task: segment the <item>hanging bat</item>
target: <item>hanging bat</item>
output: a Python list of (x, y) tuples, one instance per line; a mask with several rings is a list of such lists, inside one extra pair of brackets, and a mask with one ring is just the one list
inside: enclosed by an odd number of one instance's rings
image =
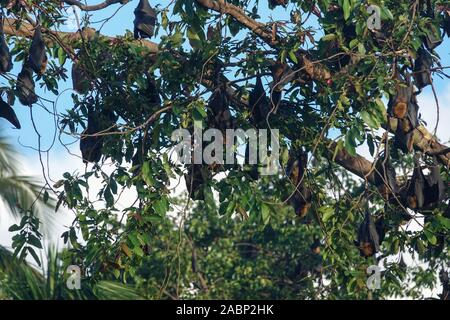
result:
[(415, 83), (418, 89), (421, 90), (425, 87), (432, 84), (431, 73), (430, 69), (432, 68), (433, 64), (433, 59), (431, 55), (424, 48), (420, 48), (417, 54), (417, 58), (414, 65), (414, 75)]
[(414, 210), (421, 209), (424, 205), (425, 195), (424, 197), (425, 181), (425, 177), (421, 168), (421, 167), (417, 153), (414, 157), (414, 170), (407, 191), (406, 199), (407, 201), (408, 207)]
[(450, 36), (450, 14), (448, 10), (444, 15), (443, 25), (442, 27), (444, 31), (444, 35), (446, 33), (449, 38)]
[(440, 173), (440, 168), (437, 162), (436, 158), (433, 158), (433, 165), (428, 167), (429, 173), (425, 178), (426, 182), (424, 192), (424, 207), (428, 207), (430, 208), (435, 206), (441, 202), (444, 198), (446, 193), (445, 186)]
[(148, 0), (140, 0), (140, 1), (134, 12), (135, 16), (134, 25), (134, 38), (137, 39), (149, 38), (153, 37), (157, 20), (157, 14), (155, 10), (151, 7)]
[(287, 169), (287, 174), (290, 178), (290, 182), (297, 188), (290, 200), (290, 203), (298, 217), (302, 218), (306, 216), (311, 206), (312, 200), (312, 194), (310, 189), (305, 186), (306, 171), (307, 159), (307, 153), (302, 151), (296, 155), (292, 157), (288, 162)]
[(9, 49), (8, 44), (7, 44), (4, 36), (3, 27), (3, 17), (0, 13), (0, 73), (5, 73), (10, 72), (13, 66), (12, 59)]
[(285, 84), (293, 80), (296, 74), (285, 64), (279, 62), (275, 62), (270, 68), (271, 69), (273, 81), (270, 87), (270, 110), (273, 110), (273, 113), (276, 114), (281, 102), (282, 96), (282, 92)]
[(409, 131), (405, 133), (404, 128), (404, 123), (408, 123), (409, 120), (405, 119), (398, 119), (398, 123), (396, 132), (394, 138), (394, 147), (400, 150), (406, 154), (410, 153), (413, 149), (413, 131), (409, 130)]
[(46, 53), (46, 49), (45, 44), (42, 37), (41, 27), (40, 22), (35, 30), (29, 51), (28, 62), (29, 65), (36, 74), (41, 75), (45, 72), (47, 65), (48, 59)]
[(2, 98), (0, 96), (0, 117), (5, 119), (7, 120), (18, 129), (21, 129), (21, 125), (14, 111), (10, 105), (8, 103), (4, 102)]
[(427, 49), (431, 51), (432, 51), (439, 46), (442, 42), (442, 38), (440, 33), (440, 29), (436, 27), (433, 23), (429, 22), (427, 25), (428, 29), (425, 36), (423, 40)]
[(284, 7), (288, 4), (288, 0), (269, 0), (269, 7), (272, 9), (278, 6), (282, 6)]
[(380, 250), (380, 240), (378, 232), (373, 218), (368, 209), (366, 209), (365, 217), (359, 227), (357, 240), (355, 244), (359, 249), (360, 255), (366, 258), (370, 257), (374, 255)]
[(214, 124), (214, 127), (224, 132), (227, 129), (231, 129), (234, 127), (233, 120), (229, 107), (229, 100), (227, 95), (226, 90), (223, 85), (219, 85), (213, 92), (208, 104), (208, 108), (211, 112), (209, 118), (210, 123)]
[(161, 103), (161, 99), (159, 94), (159, 90), (157, 86), (157, 84), (153, 76), (149, 74), (147, 74), (147, 83), (146, 96), (148, 97), (150, 105), (154, 106), (155, 105), (160, 105)]
[(253, 125), (257, 126), (265, 121), (267, 115), (269, 111), (269, 102), (264, 89), (260, 75), (257, 75), (255, 86), (249, 96), (249, 106), (251, 110), (252, 117), (252, 121)]
[(390, 160), (389, 155), (387, 155), (385, 151), (380, 157), (377, 162), (375, 168), (374, 180), (376, 186), (381, 194), (385, 200), (389, 200), (390, 196), (398, 192), (398, 188), (395, 169), (394, 169)]
[(72, 72), (71, 70), (73, 88), (76, 92), (83, 95), (88, 93), (93, 87), (91, 82), (90, 82), (88, 73), (82, 65), (78, 62), (74, 62), (72, 66)]
[(103, 140), (103, 136), (90, 136), (96, 134), (101, 131), (100, 128), (98, 115), (89, 109), (88, 114), (88, 120), (87, 127), (82, 133), (80, 141), (80, 149), (82, 157), (84, 163), (96, 163), (100, 161), (102, 154)]
[(406, 116), (413, 92), (413, 87), (409, 84), (402, 83), (396, 85), (396, 94), (394, 98), (389, 100), (388, 107), (388, 111), (389, 115), (397, 118), (402, 119)]
[(193, 200), (196, 201), (200, 200), (201, 201), (205, 200), (204, 187), (207, 182), (210, 178), (210, 173), (206, 165), (197, 164), (193, 164), (188, 166), (188, 172), (184, 176), (187, 189), (189, 193), (189, 197)]
[(38, 97), (35, 93), (35, 84), (33, 78), (33, 72), (31, 68), (25, 63), (22, 70), (19, 74), (17, 78), (16, 89), (19, 100), (22, 104), (26, 106), (30, 106), (38, 101)]

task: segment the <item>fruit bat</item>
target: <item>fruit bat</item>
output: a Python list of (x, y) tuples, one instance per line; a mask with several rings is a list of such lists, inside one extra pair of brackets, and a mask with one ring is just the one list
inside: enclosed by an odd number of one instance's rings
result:
[(25, 64), (22, 70), (19, 74), (17, 78), (17, 82), (16, 87), (17, 91), (17, 95), (21, 103), (26, 106), (30, 106), (38, 101), (38, 97), (35, 93), (35, 84), (33, 78), (33, 72), (31, 68), (26, 64)]
[(372, 216), (368, 210), (366, 210), (365, 217), (359, 227), (357, 240), (355, 244), (359, 249), (360, 255), (367, 258), (372, 256), (380, 250), (380, 240), (378, 232)]
[(397, 118), (402, 119), (406, 116), (413, 92), (413, 87), (409, 84), (403, 83), (396, 85), (396, 94), (394, 98), (389, 101), (388, 107), (388, 111), (389, 115)]
[(4, 102), (2, 98), (0, 96), (0, 117), (5, 119), (7, 120), (18, 129), (22, 128), (21, 127), (20, 123), (14, 111), (10, 105), (8, 103)]
[(450, 15), (447, 11), (444, 15), (443, 26), (444, 33), (446, 33), (449, 38), (450, 36)]
[(405, 133), (403, 124), (408, 122), (410, 120), (403, 119), (399, 119), (398, 122), (397, 129), (394, 138), (394, 147), (400, 150), (406, 154), (410, 153), (413, 149), (413, 131), (409, 131)]
[(393, 192), (395, 195), (398, 191), (398, 187), (396, 177), (396, 173), (391, 163), (389, 156), (384, 153), (378, 160), (375, 167), (375, 174), (374, 178), (375, 182), (375, 185), (384, 199), (388, 200)]
[(294, 209), (295, 213), (301, 218), (306, 216), (311, 206), (312, 198), (312, 194), (310, 189), (305, 186), (305, 177), (307, 161), (307, 152), (300, 152), (295, 156), (291, 157), (288, 163), (287, 168), (287, 174), (289, 177), (291, 182), (296, 188), (296, 190), (290, 199), (290, 203)]
[(440, 33), (440, 29), (436, 27), (433, 23), (429, 22), (427, 25), (428, 29), (426, 32), (426, 34), (423, 39), (425, 44), (426, 48), (431, 51), (438, 47), (442, 42), (442, 38)]
[[(100, 129), (98, 115), (92, 111), (88, 111), (88, 121), (86, 130), (83, 131), (80, 141), (80, 150), (82, 154), (82, 158), (84, 163), (96, 163), (100, 161), (102, 154), (103, 140), (103, 136), (89, 136), (96, 134), (101, 131)], [(87, 134), (88, 136), (82, 136)]]
[(288, 0), (269, 0), (269, 7), (272, 9), (278, 6), (282, 6), (284, 7), (288, 4)]
[(204, 186), (210, 178), (210, 173), (206, 165), (198, 164), (194, 164), (189, 166), (188, 167), (188, 172), (184, 176), (187, 190), (188, 190), (190, 198), (195, 201), (201, 200), (201, 201), (205, 200), (204, 190)]
[(446, 190), (445, 189), (445, 185), (440, 174), (440, 168), (435, 158), (433, 158), (433, 165), (428, 167), (429, 173), (425, 178), (424, 203), (424, 207), (432, 207), (438, 204), (444, 199)]
[(41, 26), (40, 24), (36, 27), (29, 51), (28, 62), (29, 65), (36, 74), (41, 75), (45, 72), (47, 65), (48, 59), (46, 53), (46, 49), (45, 44), (42, 37)]
[(414, 65), (414, 75), (415, 83), (418, 89), (421, 90), (432, 83), (431, 78), (431, 72), (430, 70), (433, 64), (433, 59), (426, 49), (420, 48), (417, 55), (417, 58)]
[(252, 123), (257, 126), (266, 120), (266, 117), (269, 111), (269, 102), (264, 89), (260, 75), (257, 75), (255, 86), (249, 96), (249, 106), (251, 110), (252, 119)]
[(282, 93), (284, 85), (293, 79), (295, 73), (291, 71), (289, 67), (285, 64), (278, 62), (276, 62), (270, 67), (271, 69), (273, 81), (270, 88), (270, 110), (273, 110), (273, 113), (276, 114), (282, 99)]
[(233, 119), (229, 107), (229, 102), (227, 94), (225, 88), (222, 86), (218, 86), (213, 92), (208, 104), (208, 108), (211, 112), (209, 118), (210, 122), (218, 129), (222, 131), (233, 128)]
[(157, 86), (157, 84), (153, 76), (149, 75), (147, 75), (147, 83), (146, 96), (148, 97), (150, 105), (160, 105), (161, 103), (161, 99), (159, 94), (159, 90)]
[(145, 38), (149, 38), (153, 37), (156, 24), (157, 20), (157, 14), (155, 10), (151, 7), (148, 0), (140, 0), (140, 1), (134, 12), (135, 16), (134, 25), (134, 39)]
[(406, 200), (407, 200), (408, 207), (414, 210), (421, 209), (424, 205), (425, 198), (424, 194), (425, 182), (425, 177), (422, 171), (420, 164), (418, 155), (414, 155), (414, 169), (413, 174), (411, 178), (407, 192)]
[(3, 29), (3, 17), (0, 13), (0, 73), (5, 73), (11, 71), (11, 70), (13, 66), (11, 54), (10, 55), (9, 49), (4, 36)]
[(83, 66), (78, 62), (74, 62), (72, 66), (72, 71), (71, 73), (72, 77), (73, 89), (80, 94), (87, 94), (93, 88), (92, 84), (89, 80), (89, 76), (87, 72)]

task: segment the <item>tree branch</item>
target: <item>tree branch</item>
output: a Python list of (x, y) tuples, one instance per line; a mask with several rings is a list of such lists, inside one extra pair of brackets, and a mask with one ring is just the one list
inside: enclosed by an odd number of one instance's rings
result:
[(79, 1), (75, 0), (64, 0), (64, 4), (65, 3), (69, 5), (73, 5), (79, 7), (81, 10), (86, 11), (97, 11), (105, 8), (109, 6), (114, 4), (119, 3), (123, 5), (127, 4), (130, 0), (107, 0), (101, 3), (94, 5), (86, 5)]

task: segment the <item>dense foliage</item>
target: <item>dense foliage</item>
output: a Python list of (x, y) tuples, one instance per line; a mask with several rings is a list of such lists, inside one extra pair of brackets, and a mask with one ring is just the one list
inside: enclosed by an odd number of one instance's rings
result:
[[(137, 291), (123, 298), (177, 299), (181, 298), (274, 299), (354, 299), (427, 296), (427, 289), (443, 286), (443, 298), (449, 286), (448, 279), (440, 282), (437, 270), (448, 270), (449, 254), (450, 211), (448, 201), (450, 152), (423, 124), (418, 115), (416, 95), (436, 76), (447, 77), (435, 49), (450, 36), (450, 5), (448, 1), (270, 0), (181, 0), (153, 5), (157, 13), (158, 45), (127, 30), (112, 39), (91, 28), (98, 12), (137, 5), (137, 1), (108, 1), (106, 8), (85, 5), (76, 1), (0, 1), (4, 20), (4, 30), (16, 65), (23, 66), (21, 76), (1, 71), (2, 99), (14, 106), (15, 97), (30, 108), (44, 108), (47, 100), (58, 97), (62, 81), (73, 80), (73, 105), (54, 114), (62, 136), (81, 138), (82, 161), (89, 162), (84, 172), (65, 173), (55, 184), (45, 178), (44, 200), (57, 198), (56, 209), (66, 208), (75, 215), (72, 225), (61, 235), (67, 246), (57, 259), (62, 272), (69, 265), (81, 266), (87, 295), (47, 295), (54, 298), (103, 298), (94, 289), (100, 284), (120, 283)], [(280, 172), (272, 176), (255, 175), (255, 167), (235, 165), (183, 165), (172, 156), (172, 133), (181, 127), (193, 131), (194, 122), (201, 122), (204, 128), (276, 128), (281, 136)], [(39, 223), (31, 210), (13, 227), (15, 255), (24, 259), (31, 247), (40, 247)], [(74, 33), (58, 31), (65, 21), (67, 4), (81, 7), (80, 29)], [(363, 226), (373, 220), (382, 222), (379, 253), (373, 238), (362, 240)], [(368, 266), (382, 266), (381, 288), (371, 292), (366, 285)], [(381, 30), (369, 30), (370, 4), (380, 7)], [(30, 72), (38, 87), (46, 88), (46, 96), (34, 101), (30, 86)], [(121, 195), (135, 191), (135, 201), (119, 210)], [(374, 162), (357, 155), (357, 146), (367, 145)], [(260, 79), (264, 88), (262, 103), (253, 98)], [(36, 53), (38, 44), (45, 44), (48, 61)], [(10, 282), (0, 273), (0, 287), (13, 288)], [(88, 193), (99, 180), (100, 186), (95, 197)], [(371, 254), (364, 254), (361, 245), (373, 245)], [(187, 195), (178, 192), (186, 182)], [(43, 40), (35, 35), (41, 29)]]

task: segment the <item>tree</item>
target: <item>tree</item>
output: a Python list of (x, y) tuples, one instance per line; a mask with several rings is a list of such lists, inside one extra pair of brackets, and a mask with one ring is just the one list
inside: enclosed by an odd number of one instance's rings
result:
[[(82, 266), (91, 281), (115, 278), (144, 289), (147, 298), (247, 298), (383, 298), (393, 296), (422, 297), (424, 288), (437, 286), (436, 268), (448, 269), (450, 217), (448, 199), (450, 152), (419, 118), (418, 96), (437, 77), (447, 75), (435, 50), (449, 34), (450, 8), (446, 1), (399, 1), (311, 0), (269, 1), (179, 0), (150, 9), (143, 0), (137, 8), (134, 34), (129, 31), (115, 37), (104, 36), (92, 27), (91, 19), (99, 11), (133, 5), (134, 1), (107, 1), (92, 5), (67, 1), (1, 1), (5, 16), (4, 31), (9, 37), (16, 64), (23, 64), (20, 76), (4, 75), (10, 82), (4, 90), (7, 97), (17, 96), (22, 104), (35, 108), (44, 103), (35, 96), (33, 79), (57, 96), (60, 83), (68, 78), (67, 68), (72, 68), (73, 106), (58, 115), (61, 134), (79, 137), (82, 159), (89, 164), (85, 173), (68, 173), (54, 186), (49, 186), (62, 204), (76, 213), (76, 219), (62, 237), (69, 246), (64, 262)], [(241, 166), (228, 163), (182, 165), (167, 153), (178, 142), (170, 140), (174, 131), (181, 128), (191, 132), (201, 123), (204, 128), (279, 129), (281, 170), (277, 175), (263, 176), (254, 165)], [(64, 5), (75, 5), (85, 12), (78, 32), (58, 32), (64, 19)], [(382, 290), (371, 292), (366, 285), (366, 270), (369, 265), (382, 265)], [(168, 188), (171, 178), (186, 182), (189, 197), (181, 200)], [(121, 194), (131, 189), (137, 191), (136, 203), (121, 211), (116, 208)], [(94, 175), (103, 181), (95, 202), (87, 196)], [(404, 254), (427, 264), (429, 269), (404, 265)], [(265, 9), (283, 13), (283, 22), (262, 17)], [(373, 162), (357, 153), (357, 146), (368, 145)], [(102, 168), (107, 161), (115, 168), (109, 175)], [(375, 29), (370, 21), (379, 18), (382, 26)], [(160, 43), (146, 40), (156, 32)], [(406, 227), (414, 221), (419, 225), (416, 231)]]
[[(0, 198), (6, 205), (9, 213), (10, 213), (15, 217), (20, 217), (27, 211), (33, 207), (39, 214), (46, 207), (43, 201), (41, 194), (45, 191), (39, 183), (32, 177), (20, 175), (18, 167), (17, 154), (12, 145), (8, 143), (5, 137), (0, 136)], [(44, 208), (41, 206), (44, 204)]]

